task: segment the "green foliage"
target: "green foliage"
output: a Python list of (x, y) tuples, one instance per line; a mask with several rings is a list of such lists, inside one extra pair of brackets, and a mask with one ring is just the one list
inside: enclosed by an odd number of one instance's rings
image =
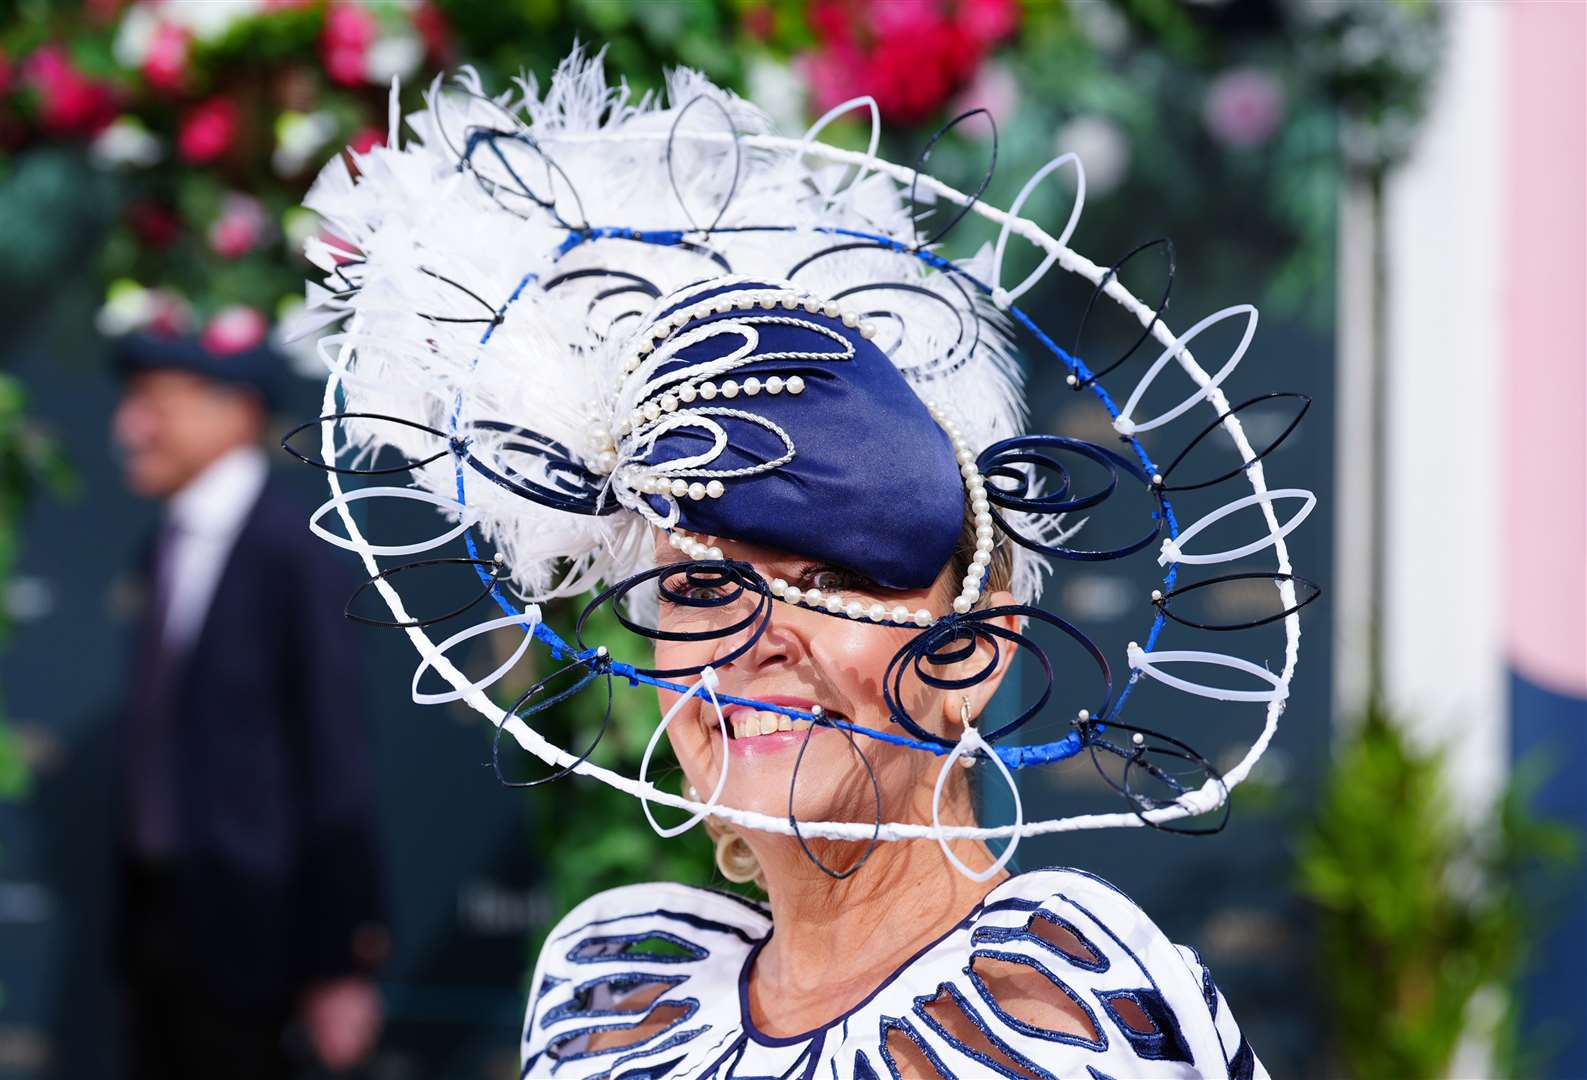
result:
[(1391, 715), (1374, 705), (1334, 760), (1316, 822), (1302, 841), (1299, 887), (1320, 909), (1320, 949), (1335, 1061), (1350, 1077), (1416, 1080), (1446, 1075), (1475, 993), (1487, 987), (1511, 988), (1522, 969), (1528, 948), (1540, 932), (1538, 912), (1523, 888), (1523, 869), (1541, 864), (1555, 869), (1575, 858), (1576, 838), (1568, 828), (1532, 817), (1526, 802), (1538, 779), (1533, 769), (1520, 769), (1490, 818), (1471, 826), (1454, 813), (1444, 779), (1442, 754), (1416, 749)]

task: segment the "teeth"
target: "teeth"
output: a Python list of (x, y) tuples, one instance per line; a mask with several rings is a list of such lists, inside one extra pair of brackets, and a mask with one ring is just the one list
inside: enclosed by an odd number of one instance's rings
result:
[(792, 718), (785, 715), (779, 715), (777, 719), (779, 731), (790, 731), (792, 728)]
[(747, 738), (782, 732), (802, 732), (810, 729), (811, 721), (789, 717), (783, 714), (766, 711), (755, 711), (743, 710), (734, 714), (730, 721), (731, 730), (733, 738)]

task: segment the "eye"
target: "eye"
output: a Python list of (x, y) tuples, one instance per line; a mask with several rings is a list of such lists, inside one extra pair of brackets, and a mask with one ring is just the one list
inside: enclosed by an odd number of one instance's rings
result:
[(857, 593), (874, 594), (881, 589), (876, 583), (854, 572), (839, 567), (817, 564), (804, 569), (799, 576), (802, 583), (806, 586), (820, 589), (824, 593)]

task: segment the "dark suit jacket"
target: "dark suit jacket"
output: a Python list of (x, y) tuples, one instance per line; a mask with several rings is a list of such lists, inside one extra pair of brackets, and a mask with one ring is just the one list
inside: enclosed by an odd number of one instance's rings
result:
[(367, 970), (369, 929), (379, 932), (383, 919), (375, 827), (372, 749), (364, 716), (356, 628), (342, 613), (356, 580), (330, 547), (307, 532), (307, 512), (286, 496), (272, 475), (237, 537), (198, 635), (174, 679), (171, 704), (178, 828), (182, 854), (174, 863), (187, 931), (172, 947), (188, 954), (171, 957), (221, 1000), (242, 1007), (284, 1007), (313, 981)]

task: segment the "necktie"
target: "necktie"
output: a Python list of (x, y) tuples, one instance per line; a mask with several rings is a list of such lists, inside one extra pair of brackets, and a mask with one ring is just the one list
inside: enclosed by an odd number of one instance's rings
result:
[(139, 632), (138, 661), (128, 705), (127, 769), (129, 804), (128, 824), (132, 848), (139, 856), (154, 859), (176, 856), (181, 842), (177, 794), (177, 729), (173, 696), (175, 670), (180, 654), (167, 639), (167, 619), (173, 592), (175, 555), (181, 539), (179, 526), (168, 518), (162, 527), (156, 547), (150, 595)]

